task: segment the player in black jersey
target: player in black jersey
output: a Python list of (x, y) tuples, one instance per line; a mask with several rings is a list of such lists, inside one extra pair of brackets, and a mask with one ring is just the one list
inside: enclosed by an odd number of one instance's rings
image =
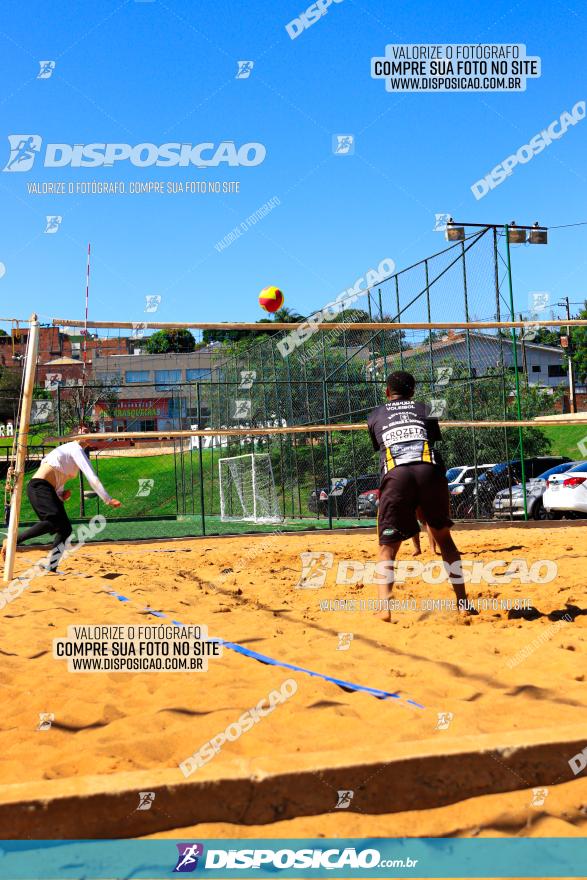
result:
[[(393, 562), (402, 542), (420, 533), (416, 511), (420, 509), (433, 537), (438, 544), (443, 561), (449, 569), (449, 575), (460, 609), (465, 610), (467, 606), (467, 597), (459, 564), (461, 557), (449, 531), (453, 523), (450, 517), (449, 494), (444, 464), (434, 444), (442, 438), (437, 419), (429, 417), (429, 409), (425, 404), (412, 400), (416, 383), (412, 374), (399, 370), (388, 376), (386, 394), (388, 402), (376, 408), (368, 417), (368, 429), (374, 447), (380, 454), (381, 479), (378, 516), (379, 561)], [(379, 585), (379, 597), (381, 604), (380, 619), (390, 621), (390, 613), (385, 607), (385, 600), (390, 599), (393, 580), (392, 574), (388, 583)]]

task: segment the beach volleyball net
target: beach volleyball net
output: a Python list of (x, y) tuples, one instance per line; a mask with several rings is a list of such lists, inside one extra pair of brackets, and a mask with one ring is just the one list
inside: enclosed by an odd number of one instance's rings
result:
[[(38, 351), (32, 373), (30, 424), (20, 429), (25, 454), (20, 469), (23, 479), (21, 523), (35, 521), (24, 490), (43, 453), (84, 424), (99, 436), (89, 456), (109, 493), (123, 501), (121, 509), (107, 509), (108, 525), (102, 538), (131, 540), (283, 529), (346, 527), (375, 523), (373, 495), (378, 483), (378, 461), (364, 426), (369, 412), (384, 401), (384, 379), (392, 370), (407, 369), (417, 380), (416, 397), (427, 403), (442, 425), (441, 453), (448, 469), (466, 467), (476, 488), (486, 466), (548, 456), (587, 458), (583, 423), (538, 424), (535, 417), (568, 413), (572, 403), (567, 376), (570, 347), (562, 347), (563, 339), (580, 341), (585, 321), (560, 321), (547, 301), (518, 313), (511, 310), (499, 231), (487, 228), (405, 269), (373, 280), (374, 266), (339, 293), (324, 298), (324, 306), (305, 321), (240, 324), (161, 323), (137, 304), (137, 321), (117, 322), (56, 318), (39, 327)], [(4, 431), (18, 431), (30, 326), (11, 324), (0, 338), (5, 394)], [(221, 459), (235, 459), (251, 455), (270, 464), (274, 489), (263, 491), (269, 507), (264, 512), (252, 486), (253, 471), (232, 476), (221, 487)], [(84, 522), (105, 508), (81, 480), (73, 488), (68, 510), (73, 521)], [(466, 490), (467, 504), (455, 496), (457, 518), (492, 519), (493, 506)], [(8, 499), (13, 485), (16, 443), (5, 435), (0, 460)], [(509, 489), (519, 484), (518, 467), (506, 469)], [(242, 479), (244, 504), (239, 501), (238, 480)], [(586, 377), (576, 374), (578, 393)], [(514, 258), (525, 259), (522, 247)]]

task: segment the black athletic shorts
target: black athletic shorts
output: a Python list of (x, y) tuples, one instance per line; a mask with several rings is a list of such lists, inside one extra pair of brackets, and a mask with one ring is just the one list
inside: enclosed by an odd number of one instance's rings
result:
[(64, 522), (69, 522), (63, 501), (58, 496), (53, 486), (46, 479), (32, 478), (27, 487), (27, 493), (30, 503), (38, 517), (42, 521), (49, 521), (58, 528), (62, 526)]
[(415, 510), (420, 509), (426, 522), (434, 528), (441, 528), (453, 525), (450, 514), (448, 483), (442, 469), (430, 463), (416, 463), (396, 466), (385, 475), (380, 487), (378, 518), (378, 535), (380, 544), (392, 544), (411, 538), (420, 531)]

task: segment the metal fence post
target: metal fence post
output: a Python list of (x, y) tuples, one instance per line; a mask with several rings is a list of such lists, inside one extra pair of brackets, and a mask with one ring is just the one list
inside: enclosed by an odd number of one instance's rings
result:
[[(469, 402), (469, 408), (471, 421), (475, 420), (475, 414), (473, 390), (472, 360), (470, 334), (470, 331), (467, 327), (466, 332), (466, 343), (468, 370)], [(475, 477), (475, 509), (477, 517), (479, 517), (479, 495), (478, 472), (477, 447), (475, 430), (473, 427), (471, 431), (473, 455), (473, 462)], [(462, 254), (463, 280), (463, 284), (465, 315), (465, 319), (468, 324), (469, 320), (468, 293), (464, 242), (461, 242)]]
[[(516, 398), (517, 412), (518, 420), (521, 421), (522, 415), (517, 349), (516, 329), (512, 327), (513, 355), (515, 376)], [(507, 223), (504, 228), (505, 230), (508, 280), (510, 305), (511, 321), (515, 320), (511, 263), (511, 257), (509, 235), (509, 226)], [(528, 517), (527, 504), (527, 495), (525, 473), (525, 464), (523, 442), (523, 432), (521, 426), (518, 427), (519, 437), (521, 472), (524, 513), (524, 518), (527, 522)]]
[[(397, 274), (395, 276), (396, 306), (397, 321), (401, 321), (400, 293), (399, 290), (399, 282)], [(402, 339), (402, 332), (400, 329), (398, 332), (398, 337), (400, 360), (400, 367), (403, 371), (404, 367), (403, 344)]]
[[(333, 528), (331, 500), (330, 496), (331, 486), (330, 453), (330, 448), (328, 431), (325, 431), (325, 444), (326, 466), (327, 490), (327, 507), (329, 527), (330, 531)], [(323, 380), (323, 413), (325, 427), (328, 423), (328, 412), (327, 389), (326, 380)]]
[[(428, 323), (431, 323), (431, 306), (430, 299), (429, 276), (428, 259), (424, 260), (426, 293), (427, 317)], [(433, 363), (432, 332), (429, 328), (428, 333), (429, 365), (430, 371), (430, 381), (433, 389), (434, 385), (434, 368)]]
[[(500, 286), (499, 288), (499, 257), (497, 235), (497, 229), (493, 228), (493, 243), (494, 275), (496, 302), (496, 320), (501, 322)], [(504, 421), (507, 417), (507, 393), (505, 381), (504, 353), (503, 346), (503, 335), (501, 330), (498, 330), (499, 346), (499, 366), (502, 391), (503, 415)], [(503, 428), (505, 460), (509, 462), (510, 457), (509, 450), (508, 433), (508, 428)], [(509, 498), (510, 520), (513, 521), (512, 491), (511, 482), (509, 479)]]
[(58, 436), (61, 436), (62, 430), (61, 409), (61, 405), (60, 384), (57, 384), (56, 395), (56, 406), (57, 412), (56, 416), (57, 426), (57, 432)]
[[(205, 500), (203, 476), (203, 453), (202, 449), (203, 443), (203, 436), (198, 436), (199, 479), (202, 535), (206, 536), (205, 511)], [(198, 381), (196, 388), (197, 404), (197, 418), (198, 430), (202, 430), (200, 384)]]

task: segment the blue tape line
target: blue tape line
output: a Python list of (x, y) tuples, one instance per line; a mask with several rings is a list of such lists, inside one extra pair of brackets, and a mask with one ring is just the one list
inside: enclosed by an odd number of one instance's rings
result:
[(222, 645), (238, 653), (252, 658), (267, 665), (277, 666), (299, 672), (328, 681), (344, 689), (368, 693), (379, 699), (401, 699), (398, 693), (392, 693), (366, 686), (356, 684), (339, 679), (292, 664), (282, 662), (268, 656), (244, 647), (236, 643), (229, 642), (219, 639)]
[[(392, 693), (379, 689), (353, 683), (295, 665), (283, 662), (240, 645), (220, 638), (211, 638), (210, 641), (218, 641), (225, 647), (233, 651), (262, 663), (298, 672), (330, 682), (345, 690), (366, 693), (378, 699), (393, 699), (402, 700), (398, 693)], [(179, 627), (186, 625), (176, 620), (171, 620), (167, 614), (156, 611), (147, 606), (142, 610), (156, 617), (170, 619), (173, 624)], [(108, 590), (107, 594), (112, 596), (122, 602), (128, 602), (135, 604), (133, 600), (121, 594)], [(420, 709), (426, 709), (423, 705), (408, 698), (405, 702)]]
[(143, 609), (155, 617), (165, 618), (168, 616), (162, 612), (158, 612), (154, 610), (149, 608), (148, 608)]

